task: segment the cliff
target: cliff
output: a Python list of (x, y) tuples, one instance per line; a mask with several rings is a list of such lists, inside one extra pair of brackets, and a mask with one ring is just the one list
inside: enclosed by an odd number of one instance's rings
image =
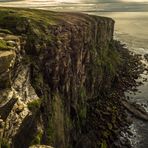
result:
[[(115, 126), (117, 110), (115, 104), (105, 109), (99, 105), (105, 104), (107, 96), (110, 95), (115, 83), (121, 60), (119, 52), (114, 47), (113, 35), (114, 27), (114, 21), (108, 18), (75, 13), (60, 13), (45, 11), (22, 9), (1, 8), (0, 11), (0, 121), (1, 145), (14, 148), (26, 148), (31, 145), (38, 144), (50, 145), (56, 148), (71, 148), (86, 147), (92, 148), (98, 147), (105, 148), (108, 144), (108, 138), (112, 136), (112, 130)], [(102, 123), (107, 127), (107, 131), (101, 128)], [(103, 111), (105, 115), (106, 109), (110, 114), (101, 116)], [(111, 122), (105, 123), (109, 115)], [(102, 112), (98, 111), (101, 107)]]

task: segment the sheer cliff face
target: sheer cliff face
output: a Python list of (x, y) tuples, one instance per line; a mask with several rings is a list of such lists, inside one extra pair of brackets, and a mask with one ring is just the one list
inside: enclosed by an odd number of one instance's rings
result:
[(3, 7), (0, 11), (0, 75), (0, 113), (1, 117), (0, 122), (0, 126), (1, 139), (16, 148), (26, 148), (32, 144), (44, 144), (51, 145), (58, 148), (75, 147), (87, 147), (83, 143), (84, 139), (89, 138), (89, 133), (82, 131), (88, 127), (86, 122), (88, 117), (87, 110), (89, 104), (88, 102), (98, 96), (102, 91), (107, 92), (110, 86), (116, 70), (118, 62), (115, 56), (117, 54), (110, 48), (113, 38), (114, 21), (112, 19), (75, 13), (58, 13), (45, 11), (5, 9)]

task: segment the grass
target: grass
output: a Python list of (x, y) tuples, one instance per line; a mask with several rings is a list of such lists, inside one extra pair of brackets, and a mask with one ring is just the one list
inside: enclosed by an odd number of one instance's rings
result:
[[(11, 8), (1, 8), (0, 11), (0, 28), (3, 28), (3, 32), (5, 29), (5, 31), (9, 29), (13, 34), (20, 35), (24, 34), (27, 38), (27, 43), (26, 48), (29, 50), (25, 51), (29, 54), (34, 54), (34, 55), (40, 52), (44, 47), (46, 41), (47, 44), (50, 43), (52, 38), (49, 27), (52, 25), (56, 25), (57, 21), (56, 17), (56, 13), (48, 11), (38, 10), (27, 9)], [(33, 46), (34, 44), (35, 46), (35, 47)]]
[(40, 107), (41, 101), (39, 100), (33, 100), (33, 101), (28, 103), (28, 109), (33, 112), (34, 111), (38, 110)]
[(0, 28), (2, 28), (6, 30), (9, 29), (10, 31), (11, 32), (16, 35), (25, 35), (27, 44), (25, 45), (26, 49), (26, 53), (30, 55), (35, 55), (33, 56), (40, 54), (45, 48), (45, 42), (47, 46), (48, 45), (53, 41), (53, 36), (51, 33), (51, 32), (50, 26), (52, 26), (56, 25), (59, 21), (57, 18), (57, 14), (58, 13), (54, 12), (39, 10), (28, 9), (10, 8), (1, 8), (0, 11)]
[(48, 11), (44, 11), (40, 10), (41, 11), (28, 9), (11, 8), (1, 8), (0, 11), (0, 26), (2, 26), (2, 28), (8, 29), (14, 32), (18, 33), (17, 31), (17, 27), (24, 28), (24, 29), (28, 27), (33, 23), (34, 25), (39, 24), (37, 25), (41, 24), (45, 26), (51, 25), (55, 24), (55, 20), (53, 16), (54, 13)]
[(31, 145), (34, 145), (41, 144), (42, 136), (42, 132), (38, 131), (36, 135), (33, 140), (32, 139)]
[(86, 91), (84, 87), (82, 87), (79, 89), (79, 93), (81, 98), (85, 98), (86, 96)]
[(100, 51), (96, 52), (96, 49), (95, 49), (92, 51), (98, 53), (96, 55), (93, 60), (93, 65), (95, 66), (94, 70), (95, 68), (97, 72), (95, 73), (100, 73), (102, 75), (105, 73), (111, 76), (114, 76), (116, 73), (116, 69), (117, 71), (119, 64), (120, 66), (121, 60), (121, 59), (118, 52), (113, 49), (113, 47), (107, 47), (104, 49), (100, 49), (98, 50)]
[(8, 47), (5, 41), (0, 39), (0, 49), (7, 49)]

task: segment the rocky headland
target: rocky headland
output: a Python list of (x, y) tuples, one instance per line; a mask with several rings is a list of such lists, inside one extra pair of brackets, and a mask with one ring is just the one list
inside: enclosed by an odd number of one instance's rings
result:
[(0, 137), (0, 143), (2, 148), (6, 147), (17, 148), (42, 147), (51, 146), (55, 148), (110, 148), (131, 147), (127, 139), (121, 141), (120, 137), (121, 131), (125, 131), (131, 122), (128, 118), (121, 98), (124, 98), (124, 92), (127, 90), (134, 90), (137, 85), (136, 80), (144, 69), (140, 61), (140, 56), (131, 54), (120, 42), (113, 40), (114, 26), (114, 21), (110, 18), (101, 17), (75, 13), (61, 13), (38, 10), (7, 8), (1, 8), (0, 11)]

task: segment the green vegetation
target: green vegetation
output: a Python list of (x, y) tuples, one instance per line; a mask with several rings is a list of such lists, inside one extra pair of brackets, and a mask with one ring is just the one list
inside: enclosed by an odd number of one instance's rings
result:
[[(8, 28), (14, 31), (13, 29), (16, 29), (18, 26), (22, 28), (26, 26), (27, 28), (27, 25), (31, 24), (31, 21), (42, 24), (44, 24), (48, 25), (53, 24), (55, 23), (55, 19), (52, 17), (54, 14), (53, 12), (45, 11), (32, 10), (28, 9), (11, 8), (1, 8), (0, 13), (1, 13), (0, 20), (0, 26), (3, 25), (3, 26), (6, 25), (6, 27), (10, 27)], [(17, 27), (14, 27), (15, 26)], [(12, 28), (13, 27), (15, 28)]]
[(0, 145), (0, 147), (3, 148), (10, 148), (10, 145), (6, 139), (1, 139), (0, 142), (1, 147)]
[(11, 33), (11, 32), (17, 35), (27, 34), (26, 35), (26, 42), (27, 40), (26, 51), (27, 53), (35, 55), (45, 49), (46, 44), (49, 44), (52, 40), (51, 41), (52, 36), (49, 28), (51, 25), (55, 25), (57, 20), (56, 13), (48, 11), (44, 11), (40, 10), (41, 11), (35, 10), (26, 9), (12, 8), (1, 8), (0, 11), (0, 28), (3, 28), (3, 32), (7, 32), (7, 29), (11, 30), (8, 32)]
[(101, 148), (107, 148), (107, 144), (105, 140), (103, 140), (101, 144)]
[(79, 116), (81, 120), (86, 119), (87, 110), (86, 106), (84, 107), (82, 107), (79, 113)]
[(33, 101), (28, 103), (28, 109), (31, 111), (35, 111), (39, 109), (40, 107), (41, 101), (39, 100), (33, 100)]
[(9, 44), (5, 41), (6, 40), (0, 39), (0, 50), (11, 50), (13, 45), (10, 44), (9, 42)]
[(33, 140), (32, 139), (31, 145), (34, 145), (41, 144), (42, 136), (42, 132), (38, 131), (36, 135)]
[(34, 64), (33, 63), (34, 69), (33, 68), (34, 72), (33, 74), (34, 80), (33, 78), (32, 83), (35, 89), (37, 90), (39, 96), (39, 93), (42, 89), (43, 85), (44, 81), (43, 83), (44, 79), (43, 81), (43, 76), (41, 72), (40, 72), (38, 67), (37, 64), (38, 63)]
[(7, 43), (3, 40), (0, 39), (0, 49), (4, 50), (7, 49), (8, 49)]
[(53, 128), (54, 120), (53, 122), (54, 118), (54, 115), (53, 114), (55, 113), (53, 105), (55, 100), (54, 101), (54, 96), (53, 99), (52, 97), (53, 101), (51, 105), (50, 106), (50, 107), (52, 111), (52, 113), (47, 114), (48, 118), (47, 125), (45, 130), (46, 136), (46, 143), (50, 145), (54, 142), (54, 126)]
[(84, 87), (81, 87), (79, 90), (79, 91), (80, 96), (83, 100), (85, 96), (86, 98), (86, 91)]
[(48, 126), (46, 130), (47, 136), (47, 143), (49, 144), (53, 143), (53, 137), (54, 131), (52, 125), (52, 123), (51, 118), (48, 124)]
[(94, 63), (98, 69), (99, 70), (102, 72), (104, 71), (106, 73), (113, 75), (116, 73), (117, 68), (121, 61), (121, 59), (118, 52), (113, 49), (110, 49), (110, 47), (105, 48), (107, 49), (100, 49), (98, 53), (97, 52), (97, 56), (94, 59)]

